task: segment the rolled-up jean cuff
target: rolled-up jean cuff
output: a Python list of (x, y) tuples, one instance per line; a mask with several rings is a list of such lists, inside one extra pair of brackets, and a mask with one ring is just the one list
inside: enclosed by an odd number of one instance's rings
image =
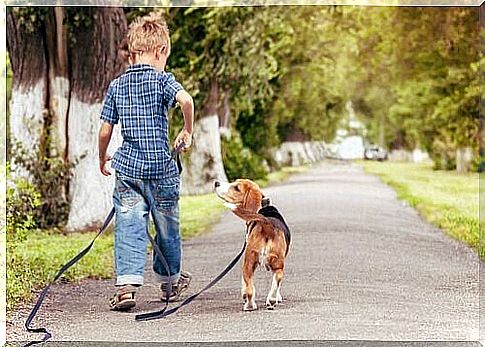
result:
[[(167, 276), (163, 276), (156, 273), (155, 272), (155, 276), (156, 282), (161, 283), (168, 283), (169, 279), (169, 277)], [(178, 280), (180, 276), (180, 273), (178, 273), (170, 276), (173, 284), (177, 283)]]
[(114, 285), (118, 286), (130, 284), (133, 285), (143, 285), (143, 280), (144, 280), (143, 276), (137, 275), (122, 275), (117, 277), (116, 284)]

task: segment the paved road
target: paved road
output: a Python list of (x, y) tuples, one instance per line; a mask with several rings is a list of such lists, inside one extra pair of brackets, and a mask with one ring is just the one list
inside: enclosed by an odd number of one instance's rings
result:
[[(256, 275), (257, 302), (261, 308), (253, 312), (243, 312), (240, 296), (241, 272), (239, 265), (215, 287), (175, 315), (162, 321), (134, 322), (134, 314), (159, 308), (157, 285), (148, 282), (138, 296), (139, 303), (134, 313), (114, 313), (108, 310), (107, 299), (112, 292), (112, 282), (87, 280), (79, 285), (54, 286), (46, 304), (40, 312), (41, 322), (51, 329), (54, 340), (137, 341), (207, 341), (316, 340), (364, 340), (409, 341), (435, 340), (476, 341), (479, 337), (479, 260), (473, 252), (422, 220), (414, 210), (396, 199), (396, 194), (376, 177), (364, 174), (359, 167), (351, 164), (320, 164), (306, 173), (294, 176), (284, 184), (268, 188), (265, 192), (284, 213), (294, 233), (282, 289), (284, 304), (271, 311), (262, 308), (271, 280), (269, 272), (259, 270)], [(212, 279), (240, 249), (244, 235), (244, 224), (228, 212), (209, 234), (184, 242), (184, 267), (194, 274), (192, 289), (197, 290)], [(9, 340), (26, 339), (21, 326), (27, 312), (21, 311), (7, 328)], [(447, 346), (462, 346), (454, 341)], [(355, 342), (351, 346), (362, 346)]]

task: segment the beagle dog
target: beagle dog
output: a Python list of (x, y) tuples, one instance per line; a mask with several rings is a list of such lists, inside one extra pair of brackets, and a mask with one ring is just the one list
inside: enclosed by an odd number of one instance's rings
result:
[(243, 257), (242, 280), (242, 297), (245, 303), (242, 310), (247, 311), (257, 310), (255, 299), (255, 287), (253, 281), (254, 270), (260, 265), (273, 272), (272, 285), (266, 299), (266, 308), (272, 309), (283, 300), (280, 291), (284, 270), (285, 259), (288, 252), (291, 239), (289, 227), (283, 217), (279, 212), (264, 195), (257, 184), (247, 179), (239, 179), (232, 183), (215, 181), (214, 186), (217, 196), (224, 201), (224, 205), (230, 208), (234, 214), (246, 222), (246, 249)]

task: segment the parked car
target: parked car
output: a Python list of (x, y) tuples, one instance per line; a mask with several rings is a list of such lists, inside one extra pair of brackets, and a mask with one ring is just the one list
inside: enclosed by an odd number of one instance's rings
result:
[(388, 155), (387, 151), (376, 145), (371, 145), (366, 148), (364, 152), (364, 158), (367, 160), (372, 160), (383, 161), (388, 159)]

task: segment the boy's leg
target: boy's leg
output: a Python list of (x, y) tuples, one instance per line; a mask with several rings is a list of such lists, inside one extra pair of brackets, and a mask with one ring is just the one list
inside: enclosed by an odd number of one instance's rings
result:
[(147, 240), (146, 231), (148, 223), (149, 212), (148, 207), (142, 195), (143, 181), (139, 180), (122, 177), (117, 175), (113, 197), (113, 200), (116, 211), (115, 238), (114, 253), (115, 259), (116, 281), (116, 286), (121, 286), (128, 285), (139, 286), (143, 284), (144, 267), (146, 262), (146, 254)]
[[(177, 297), (181, 290), (186, 289), (190, 280), (190, 274), (186, 273), (181, 273), (181, 260), (182, 254), (181, 239), (179, 229), (179, 208), (178, 203), (179, 197), (180, 177), (174, 177), (162, 180), (153, 180), (150, 186), (155, 200), (156, 212), (153, 216), (156, 232), (155, 240), (166, 260), (169, 268), (173, 286), (174, 295)], [(168, 273), (162, 262), (154, 251), (153, 256), (153, 268), (156, 274), (157, 278), (162, 284), (162, 291), (168, 280)]]

